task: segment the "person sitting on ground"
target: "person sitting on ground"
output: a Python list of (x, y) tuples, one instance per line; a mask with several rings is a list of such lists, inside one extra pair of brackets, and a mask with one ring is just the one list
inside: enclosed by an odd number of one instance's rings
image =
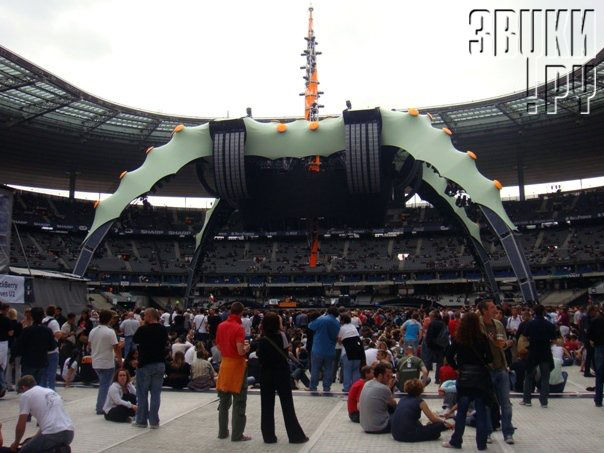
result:
[(570, 366), (574, 364), (574, 359), (570, 353), (563, 345), (563, 341), (562, 337), (558, 337), (552, 342), (551, 349), (553, 358), (559, 358), (562, 362), (562, 366)]
[(442, 406), (445, 411), (443, 414), (443, 418), (449, 418), (453, 417), (455, 410), (452, 408), (456, 407), (457, 397), (456, 380), (445, 380), (440, 386), (438, 390), (438, 395), (443, 398)]
[(458, 375), (457, 371), (447, 362), (446, 357), (445, 358), (443, 364), (440, 369), (439, 376), (439, 382), (443, 383), (446, 381), (451, 380), (455, 381), (457, 379)]
[(393, 397), (393, 390), (395, 383), (395, 378), (392, 371), (392, 366), (386, 362), (379, 362), (374, 368), (374, 378), (366, 383), (363, 388), (359, 399), (360, 425), (366, 433), (376, 434), (387, 433), (391, 432), (390, 415), (396, 406), (396, 402)]
[[(549, 383), (549, 393), (563, 393), (568, 378), (568, 374), (566, 371), (562, 371), (563, 361), (555, 356), (553, 359), (554, 366), (550, 372)], [(536, 372), (536, 379), (535, 381), (537, 389), (540, 390), (540, 371), (539, 368)]]
[(115, 374), (114, 381), (109, 388), (106, 400), (103, 408), (105, 420), (121, 423), (130, 422), (135, 415), (137, 409), (136, 390), (129, 380), (131, 380), (129, 372), (124, 369), (118, 369)]
[[(54, 390), (38, 386), (32, 375), (26, 375), (21, 377), (17, 383), (17, 391), (21, 394), (19, 416), (15, 430), (15, 439), (10, 448), (12, 452), (30, 453), (53, 452), (55, 448), (70, 445), (74, 436), (74, 423), (65, 411), (62, 398)], [(20, 442), (25, 432), (27, 420), (30, 414), (36, 419), (39, 426), (39, 431), (18, 450)]]
[[(401, 442), (418, 442), (438, 439), (442, 431), (452, 428), (452, 424), (449, 423), (432, 413), (426, 402), (420, 398), (424, 388), (422, 382), (418, 379), (412, 379), (405, 383), (404, 390), (407, 394), (405, 397), (401, 398), (391, 419), (391, 432), (394, 439)], [(423, 412), (430, 421), (427, 425), (423, 425), (420, 421), (421, 413)]]
[(184, 359), (184, 353), (178, 350), (174, 355), (173, 359), (166, 365), (166, 376), (164, 379), (164, 385), (178, 390), (182, 389), (188, 385), (191, 371), (191, 367)]
[(360, 423), (358, 404), (359, 404), (360, 395), (366, 382), (373, 379), (373, 371), (372, 367), (366, 365), (361, 368), (361, 378), (356, 381), (351, 387), (348, 394), (347, 407), (348, 405), (348, 412), (350, 420), (355, 423)]
[(215, 379), (216, 373), (212, 366), (208, 360), (209, 355), (205, 349), (202, 342), (198, 342), (197, 348), (196, 357), (191, 366), (191, 380), (188, 384), (188, 389), (199, 391), (203, 391), (215, 386)]
[(422, 382), (426, 387), (431, 381), (429, 376), (429, 371), (422, 360), (414, 355), (414, 349), (413, 345), (407, 345), (405, 348), (405, 354), (398, 363), (397, 370), (397, 386), (400, 391), (404, 391), (404, 385), (407, 380), (420, 378), (420, 372)]
[(62, 371), (61, 375), (64, 381), (65, 388), (69, 388), (74, 380), (77, 372), (78, 366), (79, 351), (74, 351), (68, 359), (64, 362)]

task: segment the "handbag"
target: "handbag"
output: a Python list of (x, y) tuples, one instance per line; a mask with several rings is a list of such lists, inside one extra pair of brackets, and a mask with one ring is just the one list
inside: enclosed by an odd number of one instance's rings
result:
[(276, 350), (288, 361), (291, 360), (298, 365), (298, 366), (303, 367), (303, 365), (299, 360), (294, 357), (293, 356), (293, 355), (289, 356), (281, 349), (269, 338), (267, 336), (263, 336), (262, 339), (264, 339), (268, 341), (274, 348)]

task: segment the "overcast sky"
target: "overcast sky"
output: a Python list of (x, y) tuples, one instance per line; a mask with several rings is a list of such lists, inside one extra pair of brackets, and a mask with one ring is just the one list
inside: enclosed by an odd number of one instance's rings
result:
[[(247, 106), (253, 107), (254, 116), (303, 115), (303, 99), (297, 95), (304, 90), (301, 67), (305, 60), (299, 55), (305, 46), (308, 0), (259, 1), (47, 0), (1, 0), (0, 5), (0, 44), (91, 94), (125, 105), (158, 112), (198, 116), (242, 116)], [(525, 57), (518, 55), (507, 58), (472, 55), (468, 53), (468, 41), (473, 35), (467, 17), (472, 8), (596, 8), (596, 29), (604, 30), (604, 0), (490, 1), (395, 1), (315, 0), (315, 31), (321, 54), (318, 67), (325, 113), (339, 113), (345, 106), (345, 100), (350, 99), (355, 108), (380, 106), (387, 107), (432, 106), (487, 98), (525, 89)], [(596, 36), (596, 51), (604, 47), (604, 36)]]

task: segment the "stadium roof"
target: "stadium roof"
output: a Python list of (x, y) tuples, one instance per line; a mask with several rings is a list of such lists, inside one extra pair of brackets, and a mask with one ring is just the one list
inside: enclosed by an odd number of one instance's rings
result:
[[(0, 46), (0, 146), (1, 150), (0, 181), (6, 183), (60, 189), (68, 189), (68, 172), (77, 171), (77, 190), (97, 192), (113, 192), (119, 183), (118, 176), (123, 170), (132, 170), (143, 164), (146, 147), (160, 145), (169, 141), (173, 128), (178, 124), (199, 125), (213, 118), (174, 116), (138, 110), (101, 99), (79, 89), (8, 50)], [(545, 89), (551, 90), (554, 82), (538, 87), (538, 99), (530, 98), (523, 92), (477, 102), (419, 109), (432, 112), (435, 127), (447, 127), (454, 132), (454, 143), (459, 150), (473, 150), (478, 156), (478, 168), (485, 176), (502, 181), (506, 185), (517, 185), (518, 156), (523, 161), (525, 184), (604, 176), (604, 49), (590, 62), (596, 69), (588, 73), (586, 86), (576, 83), (580, 78), (561, 80), (562, 94), (569, 88), (569, 95), (558, 101), (558, 114), (546, 115)], [(203, 191), (192, 169), (188, 167), (158, 193), (163, 195), (204, 196)], [(595, 91), (595, 96), (591, 98), (591, 114), (580, 114), (580, 108)], [(540, 111), (535, 116), (527, 114), (527, 103), (535, 103)], [(289, 121), (296, 118), (275, 117), (256, 120), (263, 121)], [(551, 109), (551, 91), (547, 101)]]

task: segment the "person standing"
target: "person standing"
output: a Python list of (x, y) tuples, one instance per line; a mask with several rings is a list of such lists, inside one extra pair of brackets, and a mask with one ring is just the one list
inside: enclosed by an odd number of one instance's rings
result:
[(458, 408), (455, 418), (455, 430), (449, 441), (442, 444), (446, 448), (461, 448), (466, 424), (466, 417), (471, 402), (473, 401), (476, 412), (476, 442), (478, 450), (486, 450), (488, 434), (488, 413), (487, 408), (492, 392), (492, 383), (487, 365), (493, 360), (487, 337), (481, 330), (480, 320), (477, 314), (470, 312), (464, 315), (456, 330), (456, 335), (450, 347), (447, 351), (447, 361), (459, 370), (459, 375), (456, 383)]
[(165, 350), (168, 339), (167, 329), (161, 324), (158, 311), (153, 308), (147, 308), (144, 313), (144, 324), (138, 328), (133, 337), (133, 343), (137, 345), (138, 353), (138, 364), (136, 372), (136, 389), (138, 406), (134, 426), (146, 428), (148, 422), (151, 429), (159, 428), (159, 411), (161, 400), (161, 391), (165, 370)]
[(92, 365), (99, 379), (99, 386), (96, 404), (96, 415), (105, 415), (103, 409), (107, 396), (107, 392), (113, 381), (115, 373), (115, 369), (116, 357), (121, 364), (121, 356), (117, 337), (114, 330), (108, 326), (113, 317), (113, 312), (109, 310), (102, 310), (99, 315), (99, 325), (90, 332), (89, 339), (91, 350)]
[[(512, 424), (512, 405), (510, 399), (510, 383), (505, 352), (509, 345), (504, 324), (495, 318), (498, 313), (497, 307), (492, 300), (483, 300), (477, 305), (481, 315), (481, 330), (487, 336), (493, 360), (489, 365), (491, 378), (495, 395), (501, 411), (501, 424), (504, 441), (508, 444), (514, 444), (513, 434), (515, 429)], [(489, 431), (492, 431), (492, 426), (489, 426)], [(491, 421), (491, 417), (487, 420)]]
[(274, 411), (275, 399), (275, 391), (279, 396), (287, 433), (290, 443), (304, 443), (308, 440), (297, 419), (294, 407), (290, 381), (290, 370), (288, 360), (288, 350), (289, 344), (283, 331), (281, 319), (275, 312), (267, 312), (264, 317), (261, 325), (263, 334), (258, 343), (257, 354), (262, 369), (260, 378), (261, 388), (261, 431), (265, 443), (276, 443)]
[(430, 316), (432, 320), (428, 326), (426, 333), (426, 345), (428, 346), (430, 353), (430, 361), (427, 367), (430, 371), (432, 363), (436, 363), (435, 378), (436, 384), (439, 384), (440, 367), (441, 367), (443, 363), (445, 350), (449, 344), (449, 334), (447, 325), (443, 321), (439, 311), (434, 309)]
[(195, 316), (193, 320), (193, 324), (195, 328), (195, 337), (196, 341), (202, 341), (207, 348), (209, 336), (208, 330), (207, 315), (205, 310), (201, 309)]
[(316, 392), (319, 380), (319, 375), (322, 369), (323, 375), (323, 391), (330, 392), (333, 375), (333, 364), (336, 354), (335, 348), (338, 334), (340, 330), (340, 324), (336, 318), (338, 315), (338, 308), (333, 307), (329, 307), (326, 314), (310, 322), (308, 326), (310, 330), (314, 331), (311, 355), (311, 369), (310, 390)]
[(233, 404), (231, 441), (248, 441), (252, 438), (244, 434), (246, 422), (247, 382), (246, 370), (247, 366), (246, 356), (249, 350), (249, 345), (245, 340), (245, 332), (241, 322), (241, 317), (244, 307), (240, 302), (235, 302), (231, 305), (229, 318), (225, 321), (219, 324), (216, 333), (216, 344), (222, 357), (216, 387), (219, 398), (219, 428), (218, 439), (226, 439), (229, 435), (228, 427), (229, 409)]
[(351, 323), (351, 319), (349, 313), (342, 313), (340, 316), (341, 327), (338, 336), (338, 340), (343, 346), (344, 352), (341, 356), (341, 363), (343, 374), (343, 392), (348, 392), (353, 383), (360, 379), (360, 375), (361, 361), (364, 356), (364, 351), (358, 331)]
[(528, 351), (528, 361), (523, 390), (523, 400), (520, 405), (531, 406), (531, 395), (534, 388), (535, 375), (537, 367), (539, 367), (541, 381), (539, 398), (542, 408), (546, 408), (548, 404), (550, 373), (554, 366), (551, 348), (551, 342), (555, 337), (555, 326), (544, 317), (545, 310), (542, 305), (535, 306), (535, 318), (527, 324), (523, 331), (523, 335), (527, 337), (529, 342)]
[(602, 407), (603, 399), (604, 375), (604, 317), (601, 312), (597, 317), (593, 318), (587, 333), (587, 338), (594, 350), (594, 364), (596, 380), (595, 385), (595, 395), (594, 400), (596, 407)]
[(124, 351), (123, 356), (127, 358), (132, 347), (132, 343), (133, 337), (136, 332), (140, 326), (140, 324), (134, 317), (134, 312), (127, 312), (127, 318), (123, 321), (122, 321), (119, 327), (124, 336)]
[(42, 325), (43, 325), (50, 329), (57, 343), (57, 347), (48, 353), (48, 365), (46, 369), (40, 385), (54, 390), (55, 389), (56, 377), (59, 360), (59, 355), (58, 342), (63, 336), (59, 323), (54, 317), (55, 313), (55, 307), (51, 305), (46, 308), (46, 316), (42, 321)]
[(57, 344), (51, 331), (46, 327), (41, 324), (44, 317), (44, 310), (40, 307), (34, 307), (31, 309), (32, 325), (23, 329), (17, 345), (17, 352), (21, 357), (21, 361), (22, 375), (32, 375), (36, 381), (43, 379), (48, 365), (48, 352), (54, 350)]
[(590, 328), (591, 323), (597, 313), (596, 306), (590, 305), (580, 319), (579, 328), (579, 339), (583, 344), (586, 350), (584, 369), (584, 377), (595, 377), (591, 372), (594, 362), (594, 349), (588, 339), (587, 334)]
[(414, 355), (417, 352), (419, 344), (419, 338), (421, 329), (421, 325), (418, 320), (419, 317), (417, 312), (413, 312), (410, 319), (408, 319), (402, 324), (401, 331), (403, 338), (403, 347), (405, 348), (409, 345), (413, 346), (413, 351)]
[(8, 304), (0, 303), (0, 398), (4, 396), (6, 392), (5, 379), (4, 379), (9, 360), (9, 339), (14, 335), (14, 330), (7, 314), (9, 308)]

